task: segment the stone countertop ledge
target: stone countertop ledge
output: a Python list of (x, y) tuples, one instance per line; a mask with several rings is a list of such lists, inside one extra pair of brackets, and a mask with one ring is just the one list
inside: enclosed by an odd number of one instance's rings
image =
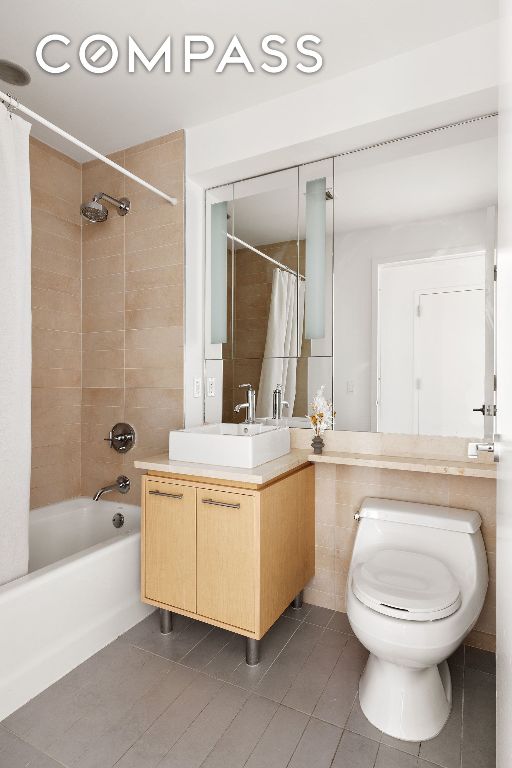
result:
[(496, 479), (497, 463), (486, 463), (474, 461), (459, 461), (448, 459), (378, 455), (331, 451), (324, 451), (320, 456), (310, 453), (307, 457), (309, 461), (316, 463), (326, 463), (353, 466), (369, 467), (426, 473)]
[(278, 477), (311, 462), (367, 467), (437, 474), (496, 479), (496, 463), (488, 463), (473, 461), (460, 461), (449, 459), (379, 455), (375, 454), (332, 451), (325, 451), (320, 455), (315, 455), (308, 449), (293, 449), (284, 456), (251, 469), (169, 460), (167, 453), (134, 462), (136, 468), (148, 471), (187, 476), (193, 476), (258, 485), (266, 484)]

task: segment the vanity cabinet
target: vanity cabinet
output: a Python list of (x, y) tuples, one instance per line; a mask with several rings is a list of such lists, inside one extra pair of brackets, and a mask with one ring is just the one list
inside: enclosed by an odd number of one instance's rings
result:
[(149, 478), (146, 484), (144, 526), (144, 562), (145, 596), (149, 599), (158, 601), (187, 611), (196, 612), (196, 494), (195, 489)]
[(255, 498), (237, 492), (197, 489), (197, 614), (251, 632), (255, 631), (255, 590), (256, 571)]
[(144, 475), (142, 501), (142, 599), (146, 602), (238, 633), (257, 640), (267, 631), (314, 574), (314, 467), (306, 465), (263, 486), (224, 483), (196, 477)]

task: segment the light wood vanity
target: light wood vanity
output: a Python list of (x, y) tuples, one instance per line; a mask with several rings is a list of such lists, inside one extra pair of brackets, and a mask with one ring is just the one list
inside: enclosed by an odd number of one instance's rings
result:
[[(136, 463), (148, 472), (143, 476), (141, 537), (142, 541), (142, 600), (166, 611), (175, 612), (247, 636), (247, 663), (258, 663), (258, 642), (291, 602), (298, 597), (314, 573), (315, 540), (314, 491), (314, 469), (302, 451), (293, 453), (265, 466), (265, 475), (258, 474), (258, 470), (223, 470), (217, 478), (198, 474), (184, 474), (187, 468), (169, 464), (167, 459)], [(170, 617), (164, 617), (164, 631), (172, 628)], [(203, 465), (194, 465), (198, 473)]]

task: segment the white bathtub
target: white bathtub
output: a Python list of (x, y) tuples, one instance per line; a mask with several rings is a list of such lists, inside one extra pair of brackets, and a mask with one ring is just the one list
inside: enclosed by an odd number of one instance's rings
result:
[[(5, 717), (154, 610), (140, 601), (140, 510), (137, 506), (79, 498), (35, 510), (30, 513), (30, 557), (29, 574), (0, 587), (0, 720)], [(126, 518), (123, 527), (116, 529), (112, 523), (112, 516), (119, 511)]]

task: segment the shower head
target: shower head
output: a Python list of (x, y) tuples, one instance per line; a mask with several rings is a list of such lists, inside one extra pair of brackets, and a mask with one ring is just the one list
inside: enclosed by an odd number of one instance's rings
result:
[(119, 215), (124, 216), (130, 211), (130, 202), (128, 198), (123, 197), (119, 199), (113, 197), (105, 193), (99, 193), (94, 195), (92, 199), (82, 204), (80, 209), (81, 215), (91, 223), (105, 222), (108, 217), (108, 208), (99, 202), (103, 199), (110, 204), (115, 206)]
[(80, 209), (81, 215), (91, 223), (96, 223), (105, 221), (108, 216), (108, 209), (96, 200), (92, 199), (91, 201), (82, 204)]

